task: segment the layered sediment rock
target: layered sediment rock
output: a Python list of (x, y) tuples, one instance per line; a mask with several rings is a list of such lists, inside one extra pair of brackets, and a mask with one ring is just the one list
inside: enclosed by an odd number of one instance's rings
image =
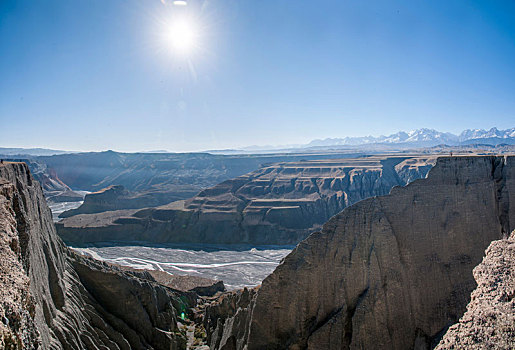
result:
[(5, 163), (0, 166), (0, 247), (1, 261), (0, 290), (1, 295), (0, 314), (2, 318), (0, 329), (0, 347), (23, 348), (34, 348), (40, 345), (45, 349), (131, 349), (172, 349), (184, 347), (185, 339), (177, 329), (176, 316), (171, 292), (143, 274), (126, 272), (90, 259), (79, 256), (66, 248), (55, 232), (50, 211), (45, 202), (41, 186), (33, 179), (25, 163)]
[(338, 152), (330, 152), (286, 153), (262, 155), (217, 155), (206, 153), (123, 153), (110, 151), (68, 154), (49, 156), (35, 157), (33, 162), (42, 164), (56, 172), (63, 181), (72, 188), (93, 191), (97, 191), (109, 186), (118, 184), (133, 192), (147, 191), (152, 189), (171, 190), (175, 189), (179, 190), (189, 184), (198, 190), (215, 185), (225, 180), (239, 176), (255, 170), (266, 164), (289, 161), (298, 161), (302, 159), (321, 159), (342, 158), (355, 156), (362, 153), (345, 151)]
[(174, 198), (167, 192), (143, 192), (133, 193), (127, 190), (122, 185), (113, 185), (99, 191), (91, 193), (85, 195), (83, 204), (78, 208), (65, 211), (58, 216), (64, 218), (80, 214), (87, 214), (126, 209), (140, 208), (158, 206), (169, 203)]
[(515, 230), (509, 238), (492, 242), (487, 250), (486, 255), (481, 264), (474, 269), (474, 277), (478, 285), (471, 295), (471, 301), (468, 305), (466, 313), (462, 316), (458, 323), (450, 327), (435, 350), (454, 349), (515, 349)]
[(515, 223), (515, 187), (515, 157), (449, 157), (439, 159), (427, 178), (415, 181), (405, 187), (395, 187), (388, 196), (366, 199), (347, 208), (327, 222), (321, 231), (313, 234), (299, 244), (265, 280), (250, 303), (220, 324), (208, 329), (211, 347), (221, 349), (428, 349), (436, 345), (444, 332), (462, 316), (470, 299), (470, 294), (476, 286), (472, 273), (473, 268), (481, 262), (485, 250), (492, 241), (507, 236)]
[(66, 242), (81, 243), (85, 242), (134, 240), (157, 242), (247, 243), (256, 244), (295, 244), (317, 229), (331, 217), (349, 205), (369, 197), (388, 194), (391, 188), (425, 176), (434, 163), (434, 157), (382, 157), (378, 156), (353, 159), (306, 161), (273, 164), (205, 190), (192, 199), (160, 207), (140, 210), (112, 212), (89, 215), (79, 215), (65, 219), (56, 225), (59, 233)]
[(94, 192), (113, 185), (121, 185), (138, 197), (144, 197), (146, 201), (132, 201), (131, 206), (140, 203), (145, 206), (150, 206), (144, 203), (152, 202), (152, 206), (162, 205), (174, 201), (187, 199), (193, 197), (201, 190), (257, 169), (265, 164), (289, 160), (293, 161), (303, 159), (325, 159), (337, 157), (351, 157), (352, 153), (345, 151), (338, 153), (310, 153), (258, 155), (216, 155), (205, 153), (120, 153), (111, 151), (99, 152), (81, 153), (36, 157), (31, 161), (31, 169), (38, 167), (45, 168), (52, 172), (71, 188)]

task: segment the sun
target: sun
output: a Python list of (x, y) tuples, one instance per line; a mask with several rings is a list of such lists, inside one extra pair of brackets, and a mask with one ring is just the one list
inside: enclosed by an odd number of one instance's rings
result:
[(177, 54), (182, 55), (190, 55), (195, 49), (198, 45), (198, 30), (194, 22), (189, 18), (177, 18), (170, 22), (167, 29), (166, 37), (171, 49)]

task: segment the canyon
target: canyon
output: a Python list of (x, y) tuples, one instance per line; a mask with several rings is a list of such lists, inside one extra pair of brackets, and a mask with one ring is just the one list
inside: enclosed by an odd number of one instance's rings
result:
[[(393, 186), (402, 186), (416, 179), (425, 177), (435, 160), (434, 155), (406, 155), (402, 156), (375, 156), (356, 158), (317, 160), (304, 160), (296, 162), (281, 162), (264, 166), (257, 170), (224, 182), (200, 192), (196, 197), (183, 201), (177, 201), (163, 206), (138, 210), (107, 211), (102, 213), (74, 215), (56, 223), (58, 232), (65, 242), (73, 244), (114, 241), (141, 241), (163, 243), (196, 243), (273, 245), (278, 244), (296, 244), (318, 228), (331, 217), (349, 205), (369, 197), (388, 194)], [(82, 208), (75, 209), (73, 213), (84, 212), (96, 203), (86, 205), (89, 199), (99, 198), (112, 190), (88, 196)]]
[[(255, 170), (266, 164), (284, 161), (296, 161), (304, 159), (320, 159), (353, 157), (362, 153), (344, 150), (332, 152), (308, 152), (261, 154), (237, 154), (233, 155), (200, 153), (124, 153), (111, 151), (79, 153), (63, 152), (51, 155), (27, 154), (12, 155), (0, 153), (0, 158), (27, 163), (35, 179), (41, 183), (45, 196), (50, 203), (73, 202), (83, 201), (85, 192), (98, 192), (112, 186), (121, 186), (124, 190), (107, 202), (96, 201), (94, 213), (117, 209), (134, 209), (167, 204), (174, 201), (188, 199), (196, 195), (200, 191), (224, 181)], [(85, 212), (91, 213), (91, 205)], [(64, 215), (76, 215), (76, 211)]]
[[(338, 155), (342, 157), (349, 157), (357, 154), (349, 152), (339, 152), (256, 155), (217, 155), (206, 153), (124, 153), (111, 151), (99, 152), (80, 153), (33, 157), (30, 162), (42, 167), (46, 167), (50, 173), (55, 174), (61, 181), (74, 190), (81, 190), (96, 192), (113, 185), (123, 186), (125, 190), (129, 191), (134, 199), (122, 209), (141, 208), (149, 205), (149, 201), (153, 200), (156, 206), (179, 200), (190, 198), (203, 189), (213, 186), (221, 182), (255, 170), (266, 164), (289, 160), (293, 161), (303, 159), (326, 159)], [(136, 200), (137, 196), (141, 198), (141, 204)]]
[(426, 178), (414, 181), (405, 187), (395, 187), (389, 195), (366, 199), (347, 208), (329, 220), (320, 231), (312, 234), (295, 248), (257, 290), (227, 297), (232, 308), (223, 307), (224, 302), (210, 306), (205, 313), (215, 322), (207, 320), (208, 338), (212, 349), (398, 349), (428, 349), (434, 347), (448, 328), (464, 314), (472, 292), (476, 287), (472, 271), (481, 262), (485, 250), (492, 241), (507, 237), (515, 222), (515, 187), (515, 157), (441, 157)]
[[(191, 280), (176, 282), (164, 272), (128, 269), (86, 257), (66, 247), (57, 235), (41, 187), (24, 163), (5, 163), (0, 166), (0, 232), (1, 271), (0, 338), (1, 346), (9, 348), (161, 349), (183, 349), (192, 346), (192, 335), (205, 331), (210, 349), (431, 349), (473, 348), (494, 343), (500, 348), (511, 349), (515, 342), (513, 335), (513, 259), (515, 211), (514, 156), (396, 157), (366, 158), (348, 168), (345, 175), (363, 186), (347, 187), (345, 207), (301, 242), (258, 287), (223, 293), (219, 281), (211, 287), (204, 280), (199, 287), (210, 296), (199, 300)], [(321, 198), (331, 190), (331, 184), (324, 187), (320, 169), (331, 168), (333, 186), (337, 168), (345, 168), (340, 159), (336, 168), (332, 160), (302, 162), (304, 175), (315, 174), (317, 181), (287, 177), (300, 164), (293, 162), (275, 164), (211, 188), (191, 200), (190, 206), (218, 210), (217, 196), (242, 197), (267, 193), (275, 204), (278, 196), (299, 201), (286, 188), (302, 189)], [(185, 330), (179, 317), (183, 311), (197, 324)], [(274, 186), (263, 186), (268, 173), (274, 176)], [(391, 185), (385, 180), (391, 177), (405, 186)], [(179, 291), (174, 282), (188, 287)], [(81, 214), (68, 219), (98, 214)], [(370, 192), (361, 192), (366, 184)]]

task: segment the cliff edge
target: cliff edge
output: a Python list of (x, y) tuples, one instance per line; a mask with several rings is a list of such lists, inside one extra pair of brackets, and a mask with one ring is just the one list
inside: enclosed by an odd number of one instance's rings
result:
[(485, 250), (491, 242), (507, 236), (515, 223), (515, 187), (515, 157), (493, 157), (440, 157), (425, 179), (416, 180), (405, 187), (395, 187), (389, 195), (363, 200), (345, 209), (326, 223), (321, 231), (312, 234), (298, 245), (264, 281), (250, 302), (222, 321), (207, 327), (211, 348), (216, 349), (427, 349), (434, 347), (448, 328), (464, 314), (472, 291), (477, 287), (471, 270), (481, 262)]
[(41, 187), (32, 177), (26, 163), (5, 163), (0, 166), (0, 314), (0, 348), (86, 349), (177, 349), (185, 347), (184, 337), (177, 327), (176, 312), (173, 306), (174, 297), (169, 290), (155, 283), (151, 277), (142, 274), (126, 272), (91, 259), (80, 256), (68, 249), (57, 236), (50, 211), (46, 204)]

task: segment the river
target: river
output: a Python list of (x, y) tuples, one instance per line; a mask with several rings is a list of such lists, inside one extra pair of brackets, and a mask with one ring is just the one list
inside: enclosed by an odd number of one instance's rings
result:
[(72, 248), (81, 253), (97, 259), (135, 268), (160, 270), (179, 275), (191, 275), (218, 280), (223, 280), (225, 285), (229, 290), (255, 286), (261, 283), (263, 279), (271, 273), (285, 256), (295, 247), (291, 246), (259, 246), (255, 247), (245, 246), (187, 245), (169, 245), (113, 243), (114, 242), (105, 243)]

